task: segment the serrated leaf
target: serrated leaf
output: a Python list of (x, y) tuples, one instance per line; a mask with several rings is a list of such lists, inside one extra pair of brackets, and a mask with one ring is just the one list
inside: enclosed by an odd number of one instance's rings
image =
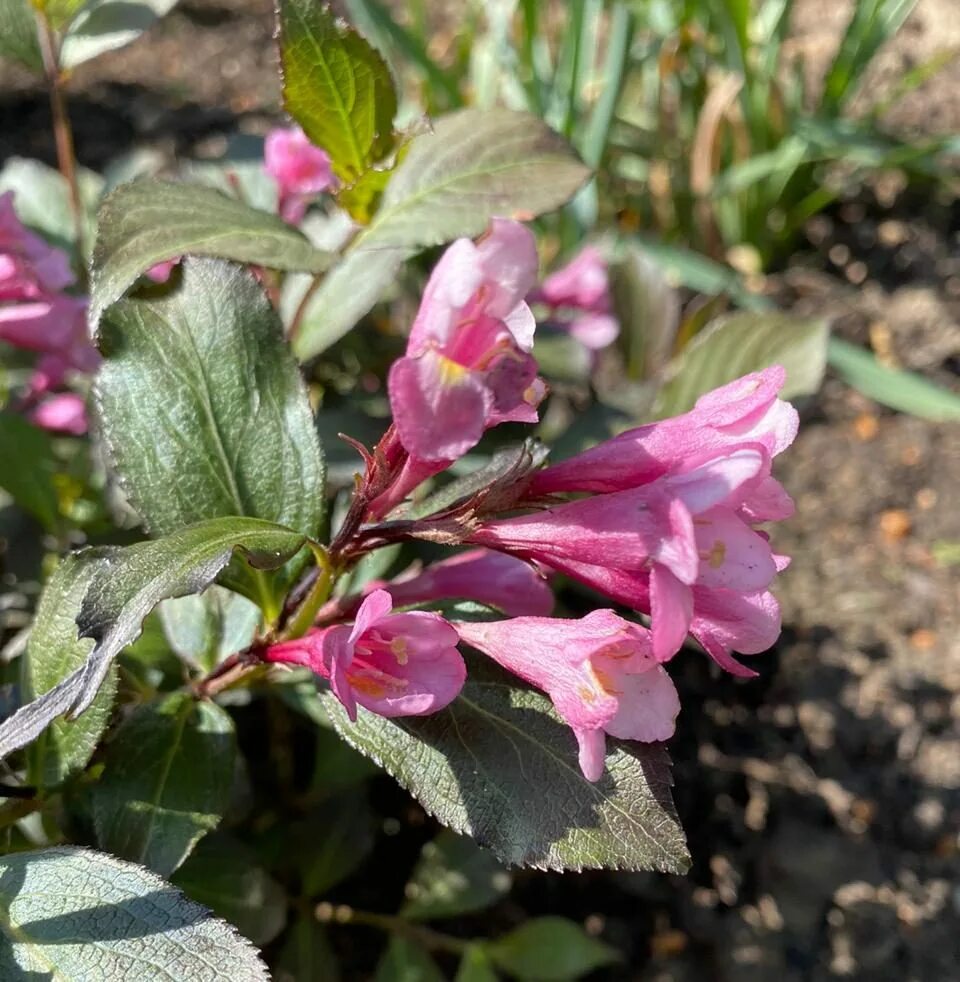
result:
[(17, 505), (32, 515), (47, 530), (54, 528), (59, 520), (59, 501), (54, 479), (57, 468), (52, 439), (48, 433), (13, 412), (0, 412), (0, 459), (5, 462), (0, 473), (0, 487), (8, 493)]
[(300, 232), (276, 216), (260, 211), (209, 187), (168, 182), (149, 178), (122, 185), (105, 197), (98, 214), (98, 233), (93, 256), (90, 314), (91, 325), (95, 329), (105, 309), (121, 297), (134, 282), (156, 263), (185, 255), (211, 256), (283, 270), (319, 271), (328, 264), (328, 255), (314, 248)]
[(0, 56), (16, 60), (26, 67), (38, 73), (43, 72), (43, 62), (38, 40), (36, 19), (32, 8), (27, 0), (0, 0)]
[[(78, 638), (76, 619), (82, 600), (99, 562), (94, 551), (66, 556), (46, 584), (38, 606), (22, 666), (21, 685), (24, 700), (32, 700), (45, 693), (85, 664), (93, 645), (91, 640)], [(110, 671), (87, 712), (73, 720), (54, 719), (28, 749), (28, 775), (30, 782), (44, 788), (56, 787), (88, 762), (109, 720), (116, 689), (115, 673)]]
[(501, 968), (526, 982), (563, 982), (576, 979), (596, 969), (620, 960), (619, 953), (608, 945), (590, 936), (578, 925), (562, 917), (543, 917), (528, 921), (510, 933), (487, 944), (486, 949), (493, 961)]
[(324, 512), (324, 470), (323, 459), (304, 383), (282, 335), (280, 321), (252, 274), (221, 260), (185, 260), (181, 287), (156, 300), (125, 300), (110, 308), (102, 323), (100, 341), (106, 358), (96, 382), (96, 400), (105, 440), (125, 491), (152, 533), (162, 535), (199, 520), (238, 515), (267, 519), (312, 536), (318, 533)]
[(556, 208), (568, 201), (590, 173), (567, 142), (539, 119), (528, 114), (506, 110), (466, 109), (438, 119), (432, 132), (415, 137), (388, 184), (373, 222), (355, 238), (341, 262), (328, 273), (313, 299), (313, 307), (325, 316), (307, 319), (293, 345), (301, 360), (314, 356), (343, 336), (373, 305), (393, 280), (401, 264), (422, 248), (442, 244), (457, 237), (480, 235), (494, 216), (533, 217)]
[(255, 855), (238, 840), (220, 831), (203, 838), (170, 881), (192, 899), (212, 909), (214, 913), (230, 922), (248, 939), (259, 946), (269, 943), (283, 930), (286, 922), (286, 896), (282, 886), (257, 864)]
[(177, 0), (91, 0), (71, 24), (62, 41), (59, 63), (65, 68), (70, 69), (105, 52), (125, 46), (135, 40), (158, 19), (170, 11), (176, 4)]
[(397, 935), (391, 936), (386, 949), (378, 965), (375, 982), (444, 982), (444, 977), (428, 952), (424, 948), (412, 941)]
[(689, 410), (701, 395), (746, 374), (774, 364), (781, 364), (786, 369), (787, 379), (781, 394), (785, 399), (818, 391), (824, 373), (829, 329), (826, 321), (816, 318), (802, 318), (778, 312), (741, 312), (716, 319), (695, 337), (667, 369), (667, 381), (658, 395), (654, 408), (655, 418), (678, 415)]
[(241, 595), (215, 585), (200, 594), (163, 601), (157, 609), (166, 639), (173, 652), (182, 660), (196, 669), (208, 672), (228, 656), (247, 647), (253, 639), (262, 618), (261, 609)]
[(186, 693), (175, 693), (158, 703), (139, 706), (118, 730), (107, 749), (103, 778), (92, 788), (94, 824), (100, 847), (120, 857), (140, 863), (166, 877), (181, 864), (198, 840), (217, 825), (228, 802), (234, 774), (236, 743), (232, 718), (213, 702), (203, 702)]
[(143, 868), (90, 850), (64, 846), (0, 857), (0, 936), (6, 936), (0, 947), (0, 978), (12, 981), (24, 979), (109, 979), (113, 982), (142, 982), (149, 979), (203, 979), (207, 982), (269, 982), (269, 975), (254, 948), (224, 921), (209, 916), (209, 911), (184, 897), (180, 891)]
[(144, 619), (161, 600), (202, 591), (238, 552), (256, 569), (275, 569), (292, 557), (304, 543), (303, 535), (257, 519), (231, 518), (214, 520), (187, 527), (163, 539), (122, 548), (97, 549), (97, 557), (102, 557), (82, 603), (78, 622), (80, 637), (92, 637), (96, 643), (85, 664), (44, 694), (21, 708), (11, 717), (0, 723), (0, 759), (33, 740), (53, 718), (69, 711), (79, 715), (91, 704), (115, 656), (139, 636)]
[(497, 902), (510, 889), (511, 877), (490, 852), (479, 847), (469, 838), (445, 830), (435, 839), (424, 846), (419, 860), (405, 890), (407, 901), (401, 910), (401, 916), (416, 920), (427, 920), (451, 917), (483, 909)]
[(389, 69), (380, 54), (350, 25), (337, 18), (328, 5), (317, 0), (280, 0), (278, 7), (279, 39), (283, 78), (284, 105), (311, 140), (330, 155), (335, 173), (346, 184), (354, 182), (391, 150), (393, 143), (393, 121), (397, 107), (397, 99)]
[(471, 835), (508, 864), (554, 869), (614, 868), (684, 872), (690, 861), (670, 793), (669, 758), (661, 745), (611, 740), (604, 775), (596, 784), (586, 780), (578, 768), (576, 741), (570, 729), (560, 721), (546, 696), (518, 684), (490, 661), (472, 659), (468, 679), (460, 696), (447, 709), (429, 716), (386, 719), (361, 709), (354, 725), (331, 694), (324, 697), (331, 720), (347, 742), (376, 761), (408, 789), (433, 816), (456, 832)]

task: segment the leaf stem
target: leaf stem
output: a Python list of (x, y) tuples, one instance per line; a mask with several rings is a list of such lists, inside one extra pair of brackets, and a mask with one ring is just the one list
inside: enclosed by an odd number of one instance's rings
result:
[(67, 184), (71, 210), (75, 226), (77, 252), (80, 259), (80, 269), (81, 279), (86, 277), (83, 210), (76, 168), (76, 161), (72, 129), (68, 115), (63, 87), (63, 76), (59, 62), (59, 48), (54, 31), (45, 15), (38, 12), (38, 38), (42, 56), (51, 108), (53, 127), (59, 171)]
[(397, 934), (420, 944), (429, 949), (449, 952), (458, 955), (464, 955), (474, 942), (448, 935), (406, 920), (402, 917), (358, 910), (346, 905), (334, 905), (324, 902), (316, 906), (313, 913), (317, 920), (324, 923), (353, 924), (373, 927), (388, 933)]
[(296, 309), (295, 313), (287, 330), (287, 337), (290, 342), (295, 340), (300, 330), (310, 302), (323, 280), (323, 273), (318, 273), (313, 278)]
[(326, 549), (316, 543), (309, 543), (317, 564), (318, 575), (306, 596), (283, 630), (279, 640), (284, 641), (302, 637), (312, 626), (318, 612), (328, 599), (333, 585), (334, 569)]

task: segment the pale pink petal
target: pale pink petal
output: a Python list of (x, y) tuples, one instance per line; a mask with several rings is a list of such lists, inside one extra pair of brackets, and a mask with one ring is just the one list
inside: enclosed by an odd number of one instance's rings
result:
[(688, 472), (667, 478), (666, 484), (670, 492), (680, 497), (692, 514), (696, 515), (718, 505), (730, 502), (734, 495), (738, 495), (737, 501), (754, 488), (769, 465), (769, 459), (761, 447), (746, 447), (735, 450), (724, 456), (713, 459)]
[(476, 444), (482, 435), (492, 400), (489, 392), (475, 373), (433, 351), (426, 351), (419, 356), (400, 358), (389, 370), (388, 388), (395, 421), (403, 445), (411, 455), (426, 461), (451, 460), (459, 458)]
[[(531, 231), (519, 222), (500, 218), (493, 218), (489, 232), (478, 242), (477, 251), (482, 270), (485, 289), (484, 312), (501, 320), (509, 316), (531, 290), (536, 280), (538, 269), (538, 260), (535, 237)], [(524, 346), (524, 342), (517, 338), (518, 343)]]
[(360, 705), (385, 717), (424, 715), (439, 711), (453, 701), (461, 691), (466, 678), (466, 667), (456, 647), (446, 647), (438, 650), (429, 658), (411, 656), (406, 664), (391, 666), (390, 680), (374, 672), (361, 683), (364, 672), (362, 667), (351, 674), (354, 696)]
[(585, 314), (576, 317), (567, 323), (558, 325), (565, 329), (584, 346), (591, 350), (597, 351), (606, 348), (616, 340), (620, 332), (620, 324), (614, 316), (607, 314)]
[(705, 561), (701, 562), (697, 583), (705, 587), (732, 589), (740, 593), (753, 593), (767, 588), (777, 571), (768, 542), (728, 509), (718, 508), (702, 514), (696, 519), (696, 538), (698, 548)]
[(579, 748), (578, 762), (584, 776), (588, 781), (595, 782), (601, 778), (604, 770), (605, 762), (605, 732), (601, 729), (588, 729), (573, 727)]
[(443, 345), (448, 342), (459, 319), (459, 311), (466, 306), (483, 281), (483, 274), (476, 246), (468, 239), (458, 239), (448, 247), (436, 265), (425, 287), (420, 306), (409, 336), (407, 354), (411, 356), (420, 354), (432, 343)]
[(605, 727), (606, 733), (617, 738), (652, 742), (666, 740), (673, 736), (677, 717), (681, 708), (678, 694), (670, 677), (662, 667), (658, 666), (646, 672), (623, 676), (618, 680), (621, 691), (618, 712)]
[(354, 645), (360, 636), (383, 620), (392, 611), (393, 601), (390, 594), (385, 590), (375, 590), (366, 596), (358, 610), (353, 627), (349, 636), (349, 642)]
[(68, 433), (74, 435), (82, 435), (87, 432), (88, 426), (85, 403), (81, 397), (72, 393), (66, 393), (47, 398), (30, 413), (32, 421), (42, 428), (52, 431)]
[(693, 592), (691, 587), (681, 582), (667, 568), (655, 563), (650, 572), (650, 590), (651, 620), (654, 656), (658, 662), (665, 662), (680, 650), (688, 634), (694, 611)]

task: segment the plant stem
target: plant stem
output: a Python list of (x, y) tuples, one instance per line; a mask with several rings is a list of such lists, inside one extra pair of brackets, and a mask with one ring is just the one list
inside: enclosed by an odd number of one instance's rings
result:
[(295, 312), (287, 331), (287, 337), (290, 342), (294, 341), (297, 337), (311, 300), (323, 280), (323, 273), (318, 273), (313, 278), (306, 290)]
[(50, 100), (53, 126), (59, 170), (67, 184), (71, 209), (75, 226), (77, 252), (80, 259), (80, 270), (82, 279), (86, 276), (84, 240), (84, 216), (76, 169), (76, 161), (72, 131), (63, 90), (63, 76), (60, 68), (58, 43), (53, 29), (45, 15), (38, 13), (38, 36)]
[(22, 818), (39, 810), (43, 807), (43, 802), (37, 798), (15, 800), (0, 808), (0, 828), (5, 828), (14, 824)]
[(302, 637), (312, 626), (318, 612), (328, 599), (333, 584), (334, 570), (327, 552), (322, 546), (311, 544), (310, 547), (314, 554), (317, 564), (318, 575), (306, 596), (283, 630), (279, 640), (284, 641)]
[(334, 906), (328, 903), (319, 903), (313, 912), (319, 921), (327, 923), (332, 922), (340, 924), (356, 924), (373, 927), (386, 932), (400, 935), (418, 943), (429, 949), (449, 952), (461, 956), (469, 949), (472, 942), (439, 932), (421, 925), (410, 922), (401, 917), (358, 910), (346, 905)]

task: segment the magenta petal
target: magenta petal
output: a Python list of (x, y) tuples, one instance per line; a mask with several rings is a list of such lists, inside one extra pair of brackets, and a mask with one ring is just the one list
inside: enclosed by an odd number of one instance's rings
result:
[(678, 580), (670, 571), (660, 564), (654, 564), (650, 573), (650, 597), (652, 625), (653, 653), (657, 662), (666, 662), (680, 650), (687, 636), (693, 616), (694, 603), (692, 588)]
[(588, 781), (595, 782), (599, 780), (603, 773), (605, 761), (605, 732), (601, 729), (586, 729), (574, 727), (574, 733), (577, 739), (579, 747), (579, 765), (584, 776)]
[(387, 687), (382, 695), (375, 695), (358, 685), (354, 677), (354, 694), (358, 703), (372, 711), (386, 717), (425, 715), (439, 711), (455, 699), (460, 692), (466, 679), (466, 668), (462, 658), (455, 647), (439, 650), (434, 657), (428, 659), (411, 656), (406, 665), (393, 667), (391, 674), (400, 684), (394, 689)]
[(389, 373), (388, 387), (394, 419), (404, 447), (411, 455), (426, 461), (455, 460), (476, 445), (483, 433), (491, 403), (490, 394), (476, 374), (431, 349), (415, 357), (404, 357), (395, 362)]
[(393, 606), (391, 595), (383, 589), (373, 591), (365, 597), (358, 610), (353, 627), (349, 636), (349, 642), (354, 645), (360, 636), (390, 614)]

